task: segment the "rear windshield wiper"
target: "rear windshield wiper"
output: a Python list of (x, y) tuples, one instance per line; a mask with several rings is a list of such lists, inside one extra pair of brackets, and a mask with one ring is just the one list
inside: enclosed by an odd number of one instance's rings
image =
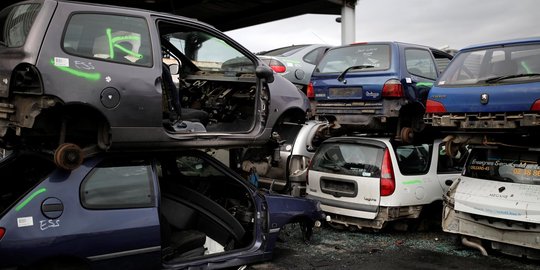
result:
[(349, 70), (354, 69), (358, 69), (371, 68), (375, 67), (372, 65), (360, 65), (356, 66), (353, 66), (349, 67), (342, 72), (337, 78), (337, 79), (339, 82), (343, 82), (344, 81), (344, 77)]
[(498, 76), (486, 79), (485, 82), (488, 83), (495, 83), (503, 80), (517, 78), (525, 77), (529, 77), (540, 76), (540, 74), (538, 73), (531, 73), (529, 74), (520, 74), (508, 75)]

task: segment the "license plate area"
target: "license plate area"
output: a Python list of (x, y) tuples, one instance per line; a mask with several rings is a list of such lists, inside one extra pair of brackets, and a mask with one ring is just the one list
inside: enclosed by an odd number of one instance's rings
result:
[(322, 192), (328, 194), (332, 195), (336, 197), (356, 197), (358, 192), (357, 184), (355, 181), (342, 179), (322, 178), (320, 183)]
[(362, 87), (345, 87), (343, 88), (329, 88), (329, 97), (334, 98), (348, 98), (352, 97), (357, 98), (362, 98), (362, 91), (363, 91)]

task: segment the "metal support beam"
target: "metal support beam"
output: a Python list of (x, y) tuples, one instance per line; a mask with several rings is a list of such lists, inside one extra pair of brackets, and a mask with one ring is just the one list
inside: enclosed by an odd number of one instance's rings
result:
[(357, 3), (357, 0), (343, 0), (343, 3), (341, 13), (341, 25), (342, 45), (349, 44), (355, 42), (355, 7)]

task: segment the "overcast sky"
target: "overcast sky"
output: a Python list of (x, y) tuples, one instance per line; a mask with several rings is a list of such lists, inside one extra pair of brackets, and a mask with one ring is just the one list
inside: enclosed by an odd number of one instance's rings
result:
[[(540, 36), (540, 0), (358, 0), (355, 13), (356, 41), (398, 41), (421, 44), (438, 48), (447, 45), (455, 50), (469, 45), (493, 41), (525, 37)], [(227, 32), (228, 35), (252, 51), (257, 52), (295, 44), (321, 43), (333, 45), (341, 45), (341, 25), (335, 22), (337, 15), (325, 15), (308, 14), (240, 29)]]

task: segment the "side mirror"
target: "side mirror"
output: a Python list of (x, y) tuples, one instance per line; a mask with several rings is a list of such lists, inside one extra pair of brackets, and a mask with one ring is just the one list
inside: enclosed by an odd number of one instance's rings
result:
[(178, 75), (179, 73), (179, 65), (177, 64), (172, 64), (168, 66), (170, 67), (169, 68), (171, 75)]
[(267, 83), (272, 83), (274, 80), (274, 76), (273, 71), (270, 67), (262, 65), (257, 67), (255, 71), (257, 77), (263, 79), (265, 79)]

